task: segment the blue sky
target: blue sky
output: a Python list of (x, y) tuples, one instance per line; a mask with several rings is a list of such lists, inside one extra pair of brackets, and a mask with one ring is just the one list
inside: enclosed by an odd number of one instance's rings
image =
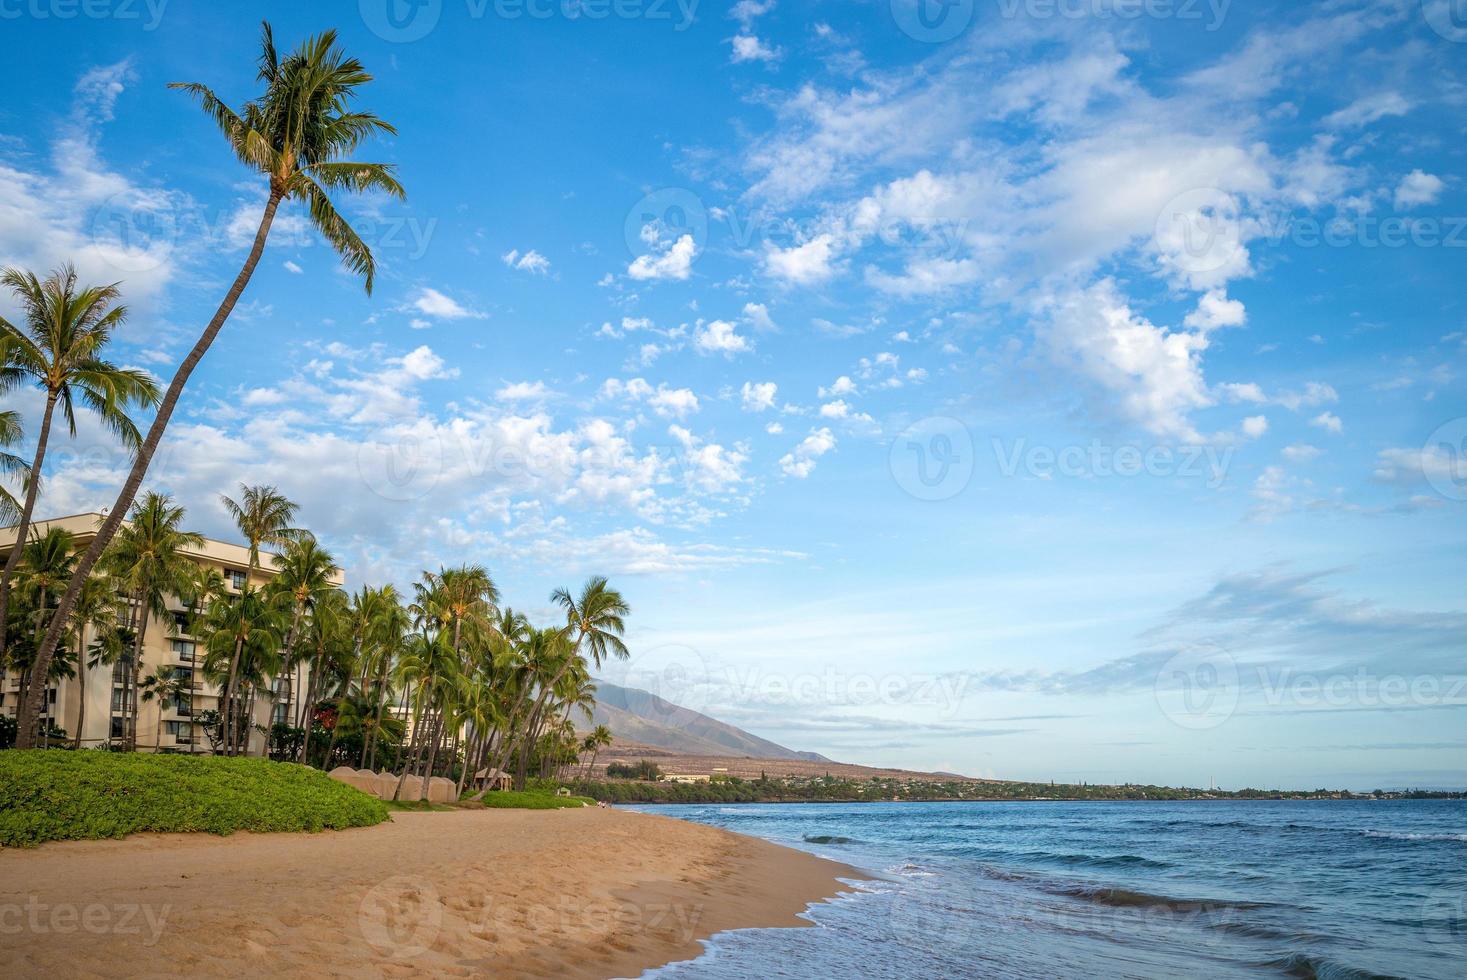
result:
[[(204, 531), (228, 533), (216, 496), (241, 481), (277, 483), (342, 559), (352, 582), (409, 581), (420, 568), (474, 559), (490, 565), (510, 603), (548, 619), (548, 590), (603, 571), (633, 602), (633, 660), (606, 672), (790, 745), (844, 760), (1018, 778), (1359, 787), (1467, 783), (1464, 569), (1467, 190), (1463, 185), (1466, 30), (1438, 0), (1299, 4), (1010, 0), (989, 4), (703, 2), (216, 4), (34, 0), (4, 6), (12, 93), (0, 107), (0, 262), (45, 268), (70, 258), (90, 280), (123, 281), (132, 312), (119, 357), (167, 377), (237, 270), (264, 196), (200, 113), (165, 82), (203, 80), (235, 104), (251, 95), (259, 18), (269, 16), (282, 47), (327, 26), (377, 75), (362, 101), (401, 130), (360, 155), (398, 165), (409, 199), (340, 201), (380, 261), (371, 298), (294, 213), (284, 212), (248, 294), (193, 382), (151, 481), (179, 495)], [(86, 425), (54, 458), (43, 511), (75, 512), (109, 503), (126, 460)]]

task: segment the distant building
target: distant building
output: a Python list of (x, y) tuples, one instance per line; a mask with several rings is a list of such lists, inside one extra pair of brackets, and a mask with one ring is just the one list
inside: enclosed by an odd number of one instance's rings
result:
[[(139, 676), (143, 678), (165, 664), (191, 681), (189, 692), (165, 704), (154, 702), (141, 705), (136, 736), (139, 751), (208, 752), (212, 749), (196, 719), (203, 711), (219, 709), (219, 688), (203, 679), (202, 668), (205, 652), (187, 630), (187, 611), (178, 597), (168, 597), (169, 618), (151, 618), (146, 633)], [(132, 705), (124, 703), (125, 664), (86, 670), (86, 691), (75, 678), (50, 683), (41, 714), (74, 738), (82, 697), (86, 699), (85, 724), (81, 744), (85, 748), (121, 741)], [(286, 722), (294, 725), (299, 711), (298, 692), (305, 690), (310, 672), (300, 671), (274, 679), (268, 696), (257, 696), (246, 754), (265, 754), (265, 737), (252, 726)], [(247, 546), (205, 538), (202, 549), (188, 555), (201, 565), (218, 567), (231, 594), (238, 594), (250, 578)], [(89, 513), (31, 523), (31, 536), (43, 535), (55, 526), (73, 534), (78, 551), (88, 547), (104, 519), (102, 514)], [(17, 716), (21, 680), (19, 671), (0, 669), (0, 715)], [(250, 584), (258, 587), (273, 579), (277, 572), (270, 553), (263, 552)], [(0, 562), (7, 557), (16, 539), (16, 526), (0, 528)], [(90, 630), (81, 638), (83, 651), (91, 645)], [(335, 580), (339, 586), (345, 580), (339, 571)]]

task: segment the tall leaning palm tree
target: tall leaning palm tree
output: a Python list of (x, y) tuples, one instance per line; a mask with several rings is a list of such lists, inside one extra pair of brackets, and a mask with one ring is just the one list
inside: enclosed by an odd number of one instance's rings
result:
[[(301, 202), (312, 223), (352, 271), (362, 276), (370, 294), (376, 268), (371, 251), (334, 207), (328, 191), (379, 191), (400, 198), (405, 195), (390, 165), (355, 162), (343, 159), (372, 135), (397, 133), (394, 127), (374, 115), (352, 108), (358, 90), (373, 79), (360, 63), (340, 50), (334, 30), (307, 39), (295, 52), (279, 57), (268, 22), (264, 26), (257, 78), (265, 91), (235, 111), (201, 83), (174, 84), (195, 98), (224, 135), (237, 159), (266, 180), (267, 194), (264, 211), (246, 261), (210, 321), (177, 370), (163, 396), (153, 422), (136, 455), (134, 465), (107, 518), (81, 560), (61, 604), (60, 613), (37, 654), (42, 669), (53, 654), (61, 635), (60, 622), (68, 617), (82, 583), (114, 534), (140, 486), (189, 378), (214, 341), (246, 288), (262, 255), (277, 210), (284, 201)], [(34, 695), (21, 705), (18, 747), (34, 746), (33, 728), (41, 701)]]
[[(76, 434), (76, 402), (91, 410), (135, 453), (142, 438), (127, 411), (132, 405), (150, 407), (158, 402), (158, 387), (147, 373), (108, 362), (102, 354), (114, 331), (127, 318), (126, 306), (115, 305), (120, 295), (117, 284), (80, 287), (75, 269), (67, 264), (51, 273), (43, 282), (33, 273), (10, 267), (0, 272), (0, 283), (14, 294), (24, 314), (23, 328), (0, 318), (0, 394), (33, 385), (45, 394), (34, 457), (19, 514), (16, 541), (24, 542), (28, 535), (55, 412), (59, 406), (71, 436)], [(21, 550), (13, 547), (0, 574), (0, 650), (5, 649), (5, 630), (12, 580)]]
[(221, 494), (220, 500), (247, 542), (249, 553), (250, 573), (260, 569), (260, 551), (262, 544), (282, 549), (301, 535), (301, 531), (293, 527), (297, 506), (274, 487), (260, 485), (252, 486), (241, 484), (239, 500)]

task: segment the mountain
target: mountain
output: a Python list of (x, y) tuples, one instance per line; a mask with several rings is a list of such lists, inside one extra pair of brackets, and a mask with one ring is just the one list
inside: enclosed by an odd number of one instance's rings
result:
[(792, 750), (695, 711), (678, 706), (646, 691), (623, 687), (597, 678), (595, 711), (591, 725), (607, 725), (618, 742), (634, 742), (688, 755), (724, 756), (821, 762), (829, 761), (819, 754)]

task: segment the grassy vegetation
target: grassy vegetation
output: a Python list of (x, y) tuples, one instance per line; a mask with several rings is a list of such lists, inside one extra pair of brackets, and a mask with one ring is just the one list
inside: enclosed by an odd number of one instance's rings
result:
[(595, 800), (576, 796), (564, 797), (556, 796), (553, 791), (543, 790), (528, 790), (526, 791), (496, 791), (485, 794), (482, 805), (488, 808), (540, 809), (577, 808), (588, 805), (595, 806)]
[(33, 846), (49, 840), (115, 838), (138, 832), (206, 832), (224, 835), (233, 832), (315, 831), (372, 825), (387, 819), (387, 808), (379, 801), (310, 768), (255, 758), (125, 754), (88, 751), (0, 751), (0, 846)]
[(392, 811), (423, 812), (447, 812), (457, 809), (454, 805), (418, 800), (406, 800), (392, 801), (384, 801), (385, 806)]

